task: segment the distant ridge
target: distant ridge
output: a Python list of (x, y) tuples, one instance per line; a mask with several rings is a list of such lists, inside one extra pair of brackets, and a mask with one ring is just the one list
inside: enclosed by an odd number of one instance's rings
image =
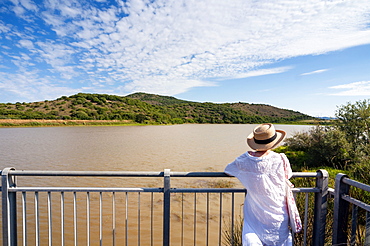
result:
[[(297, 115), (304, 115), (313, 119), (314, 117), (309, 116), (301, 113), (297, 111), (287, 110), (289, 109), (283, 109), (268, 105), (264, 104), (253, 104), (240, 102), (238, 103), (221, 103), (223, 104), (209, 103), (202, 103), (205, 104), (210, 104), (228, 106), (228, 105), (233, 109), (242, 111), (249, 115), (256, 115), (284, 117), (291, 116), (292, 114)], [(171, 96), (162, 96), (160, 95), (143, 93), (139, 92), (126, 96), (134, 99), (138, 99), (153, 105), (167, 106), (179, 104), (192, 103), (197, 104), (197, 102), (188, 101), (175, 98)]]
[(133, 99), (137, 99), (148, 103), (154, 105), (167, 106), (176, 104), (189, 103), (190, 101), (183, 100), (170, 96), (164, 96), (153, 94), (151, 94), (139, 92), (138, 93), (134, 93), (127, 96), (125, 96)]
[(290, 123), (314, 120), (315, 118), (305, 114), (295, 111), (284, 109), (262, 104), (236, 103), (224, 103), (218, 104), (208, 102), (204, 103), (181, 100), (174, 97), (143, 93), (136, 93), (126, 96), (121, 96), (102, 94), (95, 94), (80, 93), (68, 97), (64, 96), (52, 101), (45, 100), (41, 102), (19, 103), (0, 103), (0, 119), (40, 119), (63, 120), (115, 120), (135, 123), (154, 124), (208, 123), (223, 123), (242, 124), (267, 122), (278, 123)]

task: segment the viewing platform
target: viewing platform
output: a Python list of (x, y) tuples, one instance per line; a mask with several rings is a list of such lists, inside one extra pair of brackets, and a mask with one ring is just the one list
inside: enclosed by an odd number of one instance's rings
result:
[[(1, 171), (2, 213), (1, 221), (3, 226), (1, 243), (5, 246), (24, 245), (186, 245), (239, 245), (242, 220), (242, 205), (247, 192), (245, 189), (228, 187), (228, 181), (236, 179), (221, 172), (171, 172), (168, 168), (161, 172), (84, 171), (44, 171), (16, 170), (12, 168), (6, 168)], [(351, 196), (349, 192), (351, 187), (355, 187), (356, 191), (370, 192), (370, 186), (351, 179), (343, 174), (337, 174), (334, 188), (328, 188), (329, 178), (327, 171), (319, 170), (315, 172), (295, 172), (292, 177), (293, 181), (300, 179), (308, 180), (314, 185), (310, 187), (297, 187), (292, 190), (295, 193), (303, 224), (302, 232), (294, 235), (295, 245), (370, 245), (370, 205)], [(100, 187), (99, 182), (103, 179), (110, 179), (112, 185), (108, 187)], [(160, 179), (161, 187), (154, 187), (153, 183), (147, 182), (148, 178), (156, 180)], [(43, 178), (56, 181), (57, 185), (43, 185)], [(68, 185), (75, 182), (75, 186), (66, 186), (62, 179), (69, 179)], [(127, 187), (120, 186), (120, 180), (124, 180)]]

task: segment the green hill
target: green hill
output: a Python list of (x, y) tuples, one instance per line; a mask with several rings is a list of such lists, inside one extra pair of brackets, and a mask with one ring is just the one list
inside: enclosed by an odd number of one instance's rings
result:
[(126, 97), (134, 99), (138, 99), (147, 103), (154, 105), (167, 106), (176, 104), (189, 103), (189, 101), (181, 100), (174, 97), (168, 96), (164, 96), (153, 94), (143, 93), (139, 92), (137, 93), (131, 94), (127, 96)]
[(124, 97), (120, 96), (101, 94), (92, 94), (80, 93), (69, 97), (65, 96), (52, 101), (48, 101), (24, 103), (0, 103), (0, 119), (25, 119), (78, 120), (123, 120), (135, 123), (158, 124), (204, 123), (232, 123), (237, 124), (269, 122), (276, 123), (289, 123), (306, 120), (311, 120), (315, 118), (295, 111), (277, 108), (272, 106), (260, 104), (238, 103), (225, 103), (221, 104), (211, 103), (203, 103), (181, 100), (174, 97), (157, 95), (144, 93), (135, 93)]

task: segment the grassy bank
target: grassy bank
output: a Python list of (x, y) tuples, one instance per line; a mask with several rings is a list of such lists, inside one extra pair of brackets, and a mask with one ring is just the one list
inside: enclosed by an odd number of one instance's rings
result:
[(64, 126), (103, 126), (108, 125), (106, 126), (113, 125), (139, 125), (141, 124), (128, 120), (54, 120), (34, 119), (0, 119), (0, 127), (41, 127)]
[[(55, 126), (53, 127), (62, 126), (109, 126), (126, 125), (124, 126), (133, 125), (158, 125), (158, 123), (152, 122), (140, 123), (130, 120), (61, 120), (39, 119), (0, 119), (0, 127), (50, 127)], [(290, 125), (316, 125), (318, 122), (310, 121), (299, 121), (295, 122), (287, 122), (277, 123), (275, 124)], [(168, 125), (167, 123), (163, 125)]]

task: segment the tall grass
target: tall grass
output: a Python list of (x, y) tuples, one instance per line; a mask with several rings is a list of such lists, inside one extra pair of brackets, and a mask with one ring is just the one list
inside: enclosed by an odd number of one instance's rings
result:
[(223, 240), (225, 245), (236, 246), (242, 246), (242, 233), (243, 223), (243, 219), (240, 215), (234, 222), (234, 227), (231, 226), (233, 225), (229, 222), (230, 223), (224, 223), (226, 227), (224, 231), (223, 229), (223, 236), (222, 234)]

